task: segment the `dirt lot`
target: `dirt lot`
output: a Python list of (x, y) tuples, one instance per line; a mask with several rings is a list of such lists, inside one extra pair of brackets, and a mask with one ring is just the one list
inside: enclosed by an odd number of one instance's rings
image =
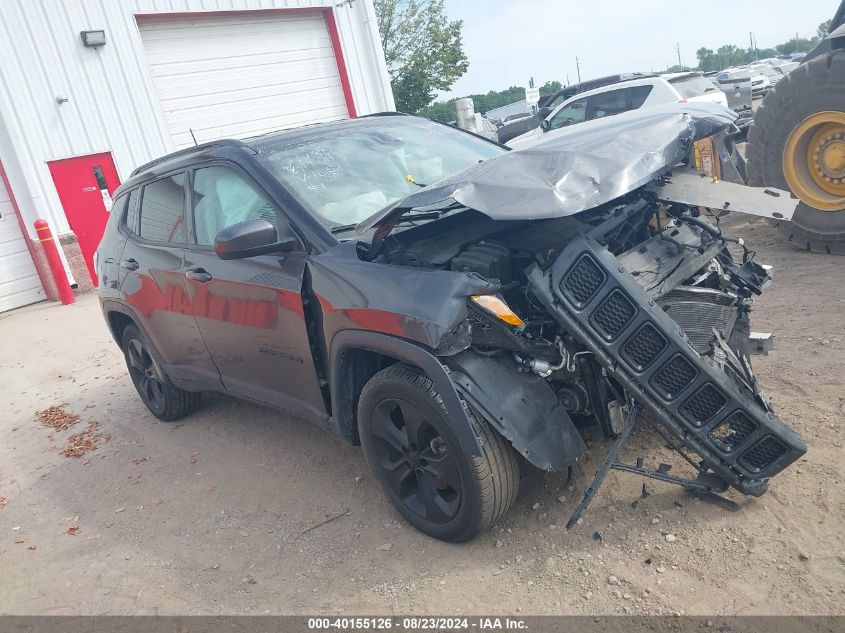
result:
[[(845, 614), (845, 499), (842, 420), (845, 407), (845, 259), (796, 252), (763, 222), (734, 218), (726, 224), (744, 236), (776, 270), (776, 282), (756, 306), (754, 329), (777, 332), (777, 350), (755, 363), (783, 418), (801, 431), (809, 446), (807, 457), (772, 482), (771, 492), (759, 500), (733, 496), (744, 508), (736, 514), (697, 500), (670, 486), (649, 482), (650, 497), (641, 498), (642, 479), (613, 472), (580, 525), (568, 532), (562, 527), (608, 444), (594, 440), (590, 459), (578, 469), (571, 488), (563, 476), (525, 472), (517, 505), (498, 528), (466, 545), (448, 545), (426, 538), (404, 524), (381, 496), (358, 449), (347, 447), (307, 423), (219, 395), (208, 395), (200, 411), (178, 424), (159, 423), (146, 412), (129, 381), (121, 354), (106, 332), (95, 296), (86, 296), (71, 307), (43, 304), (0, 316), (0, 402), (4, 403), (0, 432), (0, 613), (26, 614), (500, 613), (545, 614)], [(623, 458), (646, 455), (649, 463), (678, 462), (642, 427)], [(69, 418), (54, 410), (45, 420), (65, 430), (42, 426), (35, 412), (64, 403)], [(340, 511), (349, 515), (304, 533), (307, 528)], [(80, 457), (65, 457), (69, 438), (87, 431), (73, 442)]]

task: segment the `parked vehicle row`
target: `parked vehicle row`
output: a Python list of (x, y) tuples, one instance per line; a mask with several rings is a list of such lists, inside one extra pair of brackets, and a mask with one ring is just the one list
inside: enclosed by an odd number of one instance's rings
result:
[(558, 101), (558, 96), (546, 101), (550, 105), (539, 108), (537, 126), (527, 132), (505, 142), (511, 147), (522, 148), (538, 142), (546, 133), (572, 125), (621, 113), (668, 103), (707, 102), (728, 106), (727, 96), (716, 85), (700, 72), (686, 72), (663, 75), (630, 75), (614, 81), (599, 80), (599, 87), (575, 94), (552, 109), (549, 107)]

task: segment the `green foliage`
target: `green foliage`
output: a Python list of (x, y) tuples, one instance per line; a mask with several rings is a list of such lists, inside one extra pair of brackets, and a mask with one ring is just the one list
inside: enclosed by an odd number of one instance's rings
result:
[(462, 20), (449, 21), (445, 13), (444, 0), (375, 0), (375, 7), (384, 54), (394, 94), (397, 110), (413, 114), (432, 102), (437, 90), (448, 90), (468, 69), (469, 64), (462, 46)]
[(831, 30), (832, 19), (829, 19), (821, 23), (820, 23), (817, 29), (817, 36), (819, 40), (823, 39), (827, 37)]
[[(525, 93), (524, 87), (512, 86), (505, 90), (499, 91), (490, 91), (485, 94), (473, 94), (468, 96), (473, 99), (475, 111), (483, 114), (493, 109), (524, 99)], [(437, 102), (419, 110), (418, 114), (424, 117), (444, 122), (455, 120), (454, 104), (456, 99)], [(541, 94), (550, 94), (562, 89), (562, 84), (557, 81), (548, 81), (540, 87)]]
[[(704, 72), (716, 71), (733, 66), (745, 65), (758, 59), (763, 59), (800, 52), (808, 52), (818, 44), (819, 38), (815, 37), (811, 39), (796, 38), (772, 48), (760, 49), (742, 48), (729, 44), (721, 46), (715, 51), (709, 48), (702, 47), (695, 53), (698, 60), (698, 69)], [(819, 26), (819, 33), (825, 25), (824, 23)]]
[(775, 48), (779, 54), (786, 55), (802, 52), (806, 52), (815, 47), (818, 43), (818, 38), (815, 37), (811, 39), (801, 38), (797, 38), (785, 43), (777, 45)]

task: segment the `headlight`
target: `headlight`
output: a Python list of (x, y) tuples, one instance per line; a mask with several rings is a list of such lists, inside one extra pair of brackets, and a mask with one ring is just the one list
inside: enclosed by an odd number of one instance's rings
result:
[(469, 298), (485, 312), (510, 325), (521, 327), (525, 325), (524, 321), (515, 313), (513, 312), (501, 298), (495, 295), (474, 295)]

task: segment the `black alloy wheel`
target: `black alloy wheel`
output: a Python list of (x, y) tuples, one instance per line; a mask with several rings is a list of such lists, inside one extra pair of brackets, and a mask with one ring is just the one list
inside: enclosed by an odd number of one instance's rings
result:
[(126, 353), (129, 373), (139, 393), (152, 409), (163, 409), (165, 405), (165, 397), (162, 373), (139, 338), (131, 338), (127, 346)]
[(162, 421), (175, 421), (189, 414), (199, 405), (201, 394), (184, 390), (175, 386), (160, 365), (158, 352), (136, 325), (127, 325), (122, 334), (122, 346), (130, 377), (140, 397), (150, 412)]
[[(375, 477), (391, 504), (415, 528), (438, 539), (455, 542), (465, 541), (492, 526), (508, 509), (516, 498), (519, 478), (518, 462), (510, 444), (471, 410), (461, 411), (461, 419), (453, 420), (433, 382), (416, 368), (396, 363), (381, 371), (371, 378), (362, 391), (358, 402), (358, 431), (366, 459)], [(455, 424), (469, 424), (478, 448), (463, 445), (455, 431)]]
[(460, 507), (462, 486), (457, 466), (445, 440), (426, 417), (425, 413), (409, 402), (395, 398), (388, 398), (380, 402), (373, 412), (369, 427), (373, 437), (373, 449), (377, 458), (376, 464), (393, 493), (413, 512), (427, 521), (440, 524), (448, 522), (456, 516)]

